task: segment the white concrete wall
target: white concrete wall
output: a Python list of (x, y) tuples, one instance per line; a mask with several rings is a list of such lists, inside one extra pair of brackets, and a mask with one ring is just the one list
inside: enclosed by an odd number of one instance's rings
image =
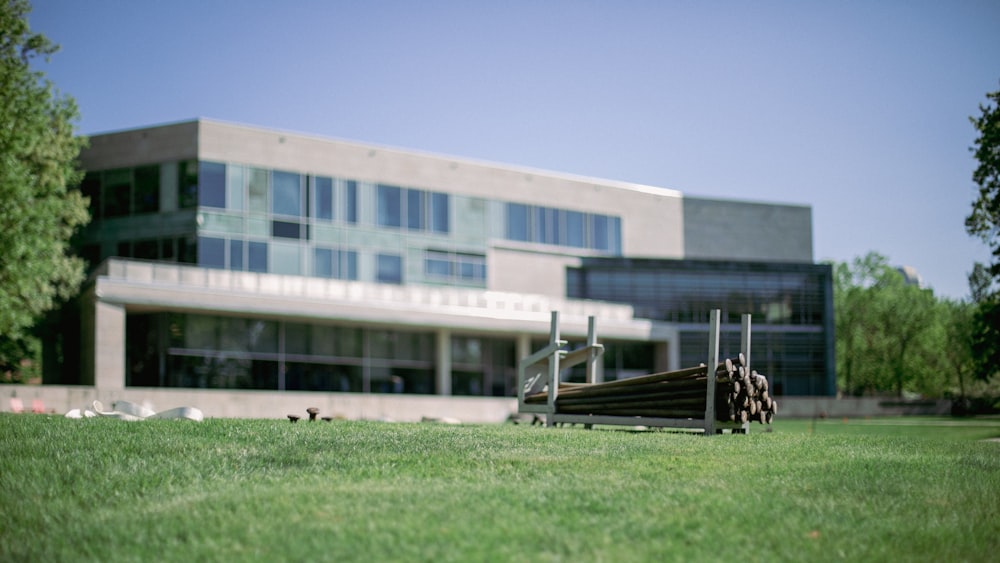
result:
[[(199, 389), (131, 388), (98, 391), (91, 386), (30, 385), (0, 384), (0, 412), (10, 412), (10, 399), (16, 396), (22, 401), (24, 408), (30, 410), (34, 399), (41, 400), (47, 412), (63, 414), (74, 408), (88, 407), (96, 398), (108, 409), (114, 401), (120, 399), (149, 406), (157, 411), (184, 406), (197, 407), (209, 418), (266, 418), (283, 419), (289, 414), (296, 414), (306, 418), (305, 408), (319, 407), (321, 416), (343, 417), (354, 420), (393, 420), (403, 422), (415, 422), (425, 418), (454, 418), (465, 423), (501, 423), (517, 410), (516, 399), (487, 397), (454, 397), (423, 395), (397, 395), (307, 392), (241, 391)], [(778, 418), (842, 418), (914, 415), (948, 415), (952, 402), (945, 400), (927, 401), (905, 404), (891, 399), (872, 397), (778, 397), (779, 407)]]
[(517, 410), (516, 399), (489, 397), (454, 397), (446, 396), (274, 391), (241, 391), (202, 389), (133, 388), (111, 390), (97, 389), (91, 386), (29, 385), (0, 385), (0, 412), (10, 412), (10, 398), (17, 396), (29, 411), (34, 400), (41, 400), (47, 413), (63, 414), (75, 408), (86, 408), (98, 399), (108, 411), (115, 400), (123, 400), (147, 406), (158, 412), (177, 407), (195, 407), (211, 418), (265, 418), (284, 419), (291, 413), (307, 419), (306, 408), (317, 407), (321, 416), (341, 417), (353, 420), (392, 420), (402, 422), (416, 422), (426, 418), (453, 418), (465, 423), (501, 423)]

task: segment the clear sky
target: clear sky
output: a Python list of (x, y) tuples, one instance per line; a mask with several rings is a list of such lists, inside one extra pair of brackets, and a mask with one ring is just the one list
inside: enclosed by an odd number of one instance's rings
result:
[(48, 63), (35, 65), (81, 106), (80, 133), (90, 134), (202, 117), (495, 162), (676, 189), (693, 196), (803, 204), (812, 206), (815, 260), (849, 260), (874, 249), (898, 265), (913, 265), (939, 296), (962, 298), (968, 294), (966, 276), (974, 261), (987, 261), (987, 247), (964, 232), (964, 219), (977, 192), (970, 175), (976, 164), (969, 150), (976, 135), (967, 117), (978, 114), (987, 92), (1000, 89), (1000, 0), (676, 1), (473, 1), (34, 0), (30, 25), (63, 47)]

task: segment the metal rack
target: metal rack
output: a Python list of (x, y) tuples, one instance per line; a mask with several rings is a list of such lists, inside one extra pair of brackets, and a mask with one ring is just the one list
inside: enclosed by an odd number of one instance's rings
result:
[[(568, 342), (560, 338), (559, 311), (551, 311), (551, 317), (549, 341), (546, 346), (518, 362), (518, 413), (531, 413), (545, 416), (546, 426), (553, 426), (560, 423), (583, 424), (588, 427), (594, 424), (658, 427), (699, 430), (710, 436), (728, 430), (734, 433), (748, 433), (749, 423), (717, 421), (715, 394), (716, 386), (716, 371), (713, 366), (719, 366), (719, 341), (721, 312), (717, 309), (710, 312), (709, 341), (706, 365), (714, 368), (707, 369), (706, 400), (704, 418), (668, 418), (649, 416), (624, 416), (603, 414), (596, 412), (590, 414), (560, 413), (558, 409), (559, 379), (561, 370), (583, 363), (586, 363), (586, 383), (591, 384), (597, 383), (597, 364), (605, 349), (597, 340), (594, 317), (589, 317), (587, 340), (585, 347), (570, 351), (566, 349)], [(751, 315), (743, 314), (741, 321), (740, 351), (743, 356), (745, 369), (749, 372)], [(526, 396), (547, 390), (547, 400), (545, 404), (530, 404), (525, 401)]]

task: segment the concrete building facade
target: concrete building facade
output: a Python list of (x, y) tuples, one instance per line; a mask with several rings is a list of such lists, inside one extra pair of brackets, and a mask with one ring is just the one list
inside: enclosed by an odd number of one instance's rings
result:
[[(632, 296), (580, 292), (581, 273), (603, 263), (617, 271), (619, 285), (640, 283), (634, 259), (706, 269), (722, 262), (739, 277), (767, 263), (769, 279), (749, 282), (761, 297), (726, 301), (727, 315), (774, 313), (776, 306), (797, 307), (796, 291), (831, 304), (829, 267), (813, 264), (811, 210), (804, 206), (689, 198), (673, 190), (454, 158), (199, 119), (192, 121), (93, 136), (81, 159), (87, 175), (80, 189), (90, 197), (94, 222), (79, 236), (78, 249), (95, 268), (77, 307), (64, 312), (64, 325), (81, 327), (61, 334), (62, 368), (46, 373), (46, 382), (83, 385), (118, 396), (208, 389), (217, 402), (223, 393), (256, 393), (256, 397), (312, 392), (349, 404), (410, 395), (415, 405), (431, 396), (479, 401), (491, 397), (505, 406), (515, 394), (515, 363), (548, 335), (549, 311), (560, 310), (566, 337), (583, 341), (589, 315), (596, 316), (605, 352), (605, 378), (681, 367), (685, 334), (696, 322), (654, 315)], [(832, 394), (832, 347), (805, 352), (820, 357), (821, 374), (786, 372), (782, 361), (770, 365), (791, 383), (802, 377), (819, 383), (786, 387), (814, 394)], [(823, 306), (803, 323), (783, 322), (798, 312), (774, 315), (771, 332), (832, 334), (832, 308)], [(802, 268), (812, 268), (813, 278), (801, 278)]]

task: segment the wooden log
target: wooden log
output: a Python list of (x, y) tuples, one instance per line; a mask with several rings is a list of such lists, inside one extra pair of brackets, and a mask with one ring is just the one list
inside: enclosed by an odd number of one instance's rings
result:
[(568, 397), (560, 395), (556, 401), (557, 405), (615, 403), (620, 403), (640, 401), (662, 401), (698, 399), (704, 403), (706, 396), (705, 392), (701, 390), (688, 390), (681, 392), (672, 389), (672, 391), (621, 395), (609, 395), (575, 396)]
[[(707, 383), (707, 377), (701, 377), (696, 379), (690, 379), (652, 382), (643, 384), (624, 386), (611, 386), (603, 384), (577, 385), (568, 388), (560, 384), (559, 397), (589, 397), (661, 392), (671, 390), (682, 391), (692, 389), (700, 390), (705, 394)], [(547, 399), (547, 390), (525, 397), (527, 403), (544, 403)], [(726, 379), (720, 379), (717, 384), (730, 385), (730, 381)]]
[(636, 410), (700, 410), (704, 416), (704, 400), (680, 400), (676, 401), (656, 401), (616, 403), (598, 403), (563, 405), (557, 405), (557, 413), (588, 413), (595, 414), (609, 412), (613, 410), (631, 409)]

